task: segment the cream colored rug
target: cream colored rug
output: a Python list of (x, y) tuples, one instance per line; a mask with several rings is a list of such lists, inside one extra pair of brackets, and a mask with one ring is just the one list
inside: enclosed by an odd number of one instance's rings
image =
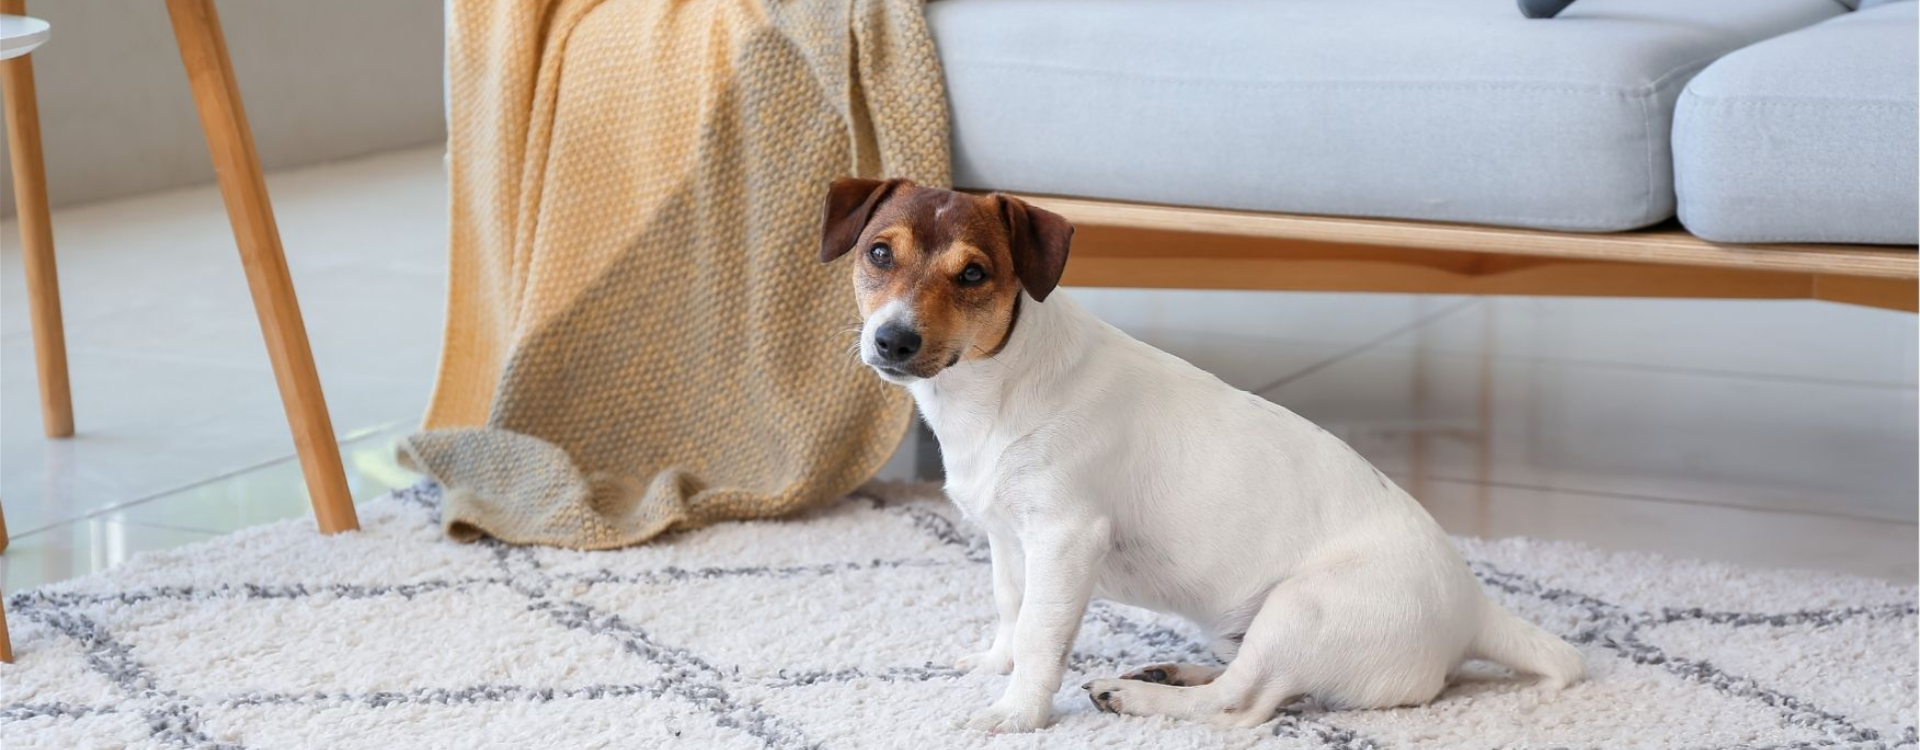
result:
[[(170, 552), (145, 555), (107, 573), (12, 595), (8, 602), (19, 663), (0, 669), (0, 746), (27, 748), (876, 748), (1560, 748), (1909, 747), (1915, 746), (1916, 590), (1880, 582), (1799, 572), (1763, 572), (1528, 541), (1462, 542), (1476, 570), (1503, 604), (1576, 642), (1588, 657), (1592, 679), (1551, 698), (1488, 667), (1474, 672), (1426, 708), (1336, 712), (1298, 703), (1255, 731), (1097, 713), (1075, 686), (1061, 690), (1054, 727), (1029, 735), (989, 737), (953, 727), (996, 697), (1005, 677), (958, 674), (951, 659), (982, 647), (993, 617), (984, 543), (933, 491), (915, 486), (875, 487), (797, 520), (720, 525), (618, 552), (585, 552), (449, 542), (436, 523), (439, 493), (429, 485), (362, 505), (363, 532), (321, 538), (304, 521), (266, 525)], [(1184, 624), (1127, 607), (1096, 603), (1080, 633), (1066, 686), (1151, 661), (1204, 659), (1204, 651)]]

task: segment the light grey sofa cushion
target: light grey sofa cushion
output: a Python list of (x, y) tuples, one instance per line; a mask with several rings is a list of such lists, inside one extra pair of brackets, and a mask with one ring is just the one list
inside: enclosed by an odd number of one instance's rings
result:
[(1552, 21), (1525, 20), (1508, 0), (936, 0), (926, 10), (946, 71), (952, 110), (955, 177), (960, 186), (1253, 210), (1407, 218), (1594, 231), (1630, 229), (1662, 221), (1674, 212), (1669, 142), (1673, 101), (1688, 78), (1724, 52), (1845, 12), (1831, 0), (1582, 0)]
[(1914, 1), (1881, 4), (1735, 52), (1715, 63), (1690, 83), (1677, 106), (1674, 140), (1679, 216), (1686, 227), (1706, 239), (1734, 242), (1829, 242), (1914, 244), (1920, 234), (1920, 131), (1916, 98), (1920, 93), (1920, 29)]

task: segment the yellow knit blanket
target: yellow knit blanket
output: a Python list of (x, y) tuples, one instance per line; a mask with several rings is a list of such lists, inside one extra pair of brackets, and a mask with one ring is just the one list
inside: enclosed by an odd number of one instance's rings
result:
[(669, 530), (782, 514), (840, 496), (872, 475), (895, 448), (911, 415), (906, 397), (867, 373), (847, 354), (856, 313), (844, 269), (816, 261), (824, 193), (830, 178), (844, 174), (901, 176), (937, 186), (949, 182), (947, 114), (940, 70), (919, 0), (467, 0), (450, 4), (451, 273), (445, 348), (424, 431), (401, 441), (402, 458), (448, 487), (443, 523), (452, 537), (599, 549), (641, 542)]

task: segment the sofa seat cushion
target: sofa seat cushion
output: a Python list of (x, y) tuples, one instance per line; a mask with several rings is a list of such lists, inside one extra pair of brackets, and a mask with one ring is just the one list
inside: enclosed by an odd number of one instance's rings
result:
[(1920, 131), (1916, 98), (1920, 90), (1920, 26), (1914, 1), (1866, 5), (1862, 10), (1734, 52), (1710, 66), (1687, 86), (1677, 106), (1674, 138), (1679, 217), (1688, 228), (1706, 239), (1735, 242), (1826, 242), (1915, 244), (1920, 237)]
[(1506, 0), (933, 0), (926, 10), (946, 72), (952, 115), (955, 179), (959, 186), (1225, 208), (1450, 221), (1589, 231), (1629, 230), (1671, 218), (1674, 204), (1669, 143), (1673, 102), (1687, 79), (1723, 53), (1845, 12), (1834, 0), (1581, 0), (1554, 20), (1527, 20)]

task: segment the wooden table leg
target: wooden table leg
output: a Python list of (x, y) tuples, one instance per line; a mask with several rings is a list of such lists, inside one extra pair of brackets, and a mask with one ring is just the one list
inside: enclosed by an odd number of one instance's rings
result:
[[(74, 431), (66, 352), (58, 287), (31, 54), (0, 61), (0, 92), (4, 97), (4, 113), (12, 162), (12, 174), (21, 239), (44, 433), (50, 437), (70, 437)], [(0, 0), (0, 14), (25, 15), (24, 0)]]
[(325, 534), (356, 529), (357, 520), (316, 370), (227, 49), (211, 0), (167, 0), (167, 6), (247, 277), (320, 530)]

